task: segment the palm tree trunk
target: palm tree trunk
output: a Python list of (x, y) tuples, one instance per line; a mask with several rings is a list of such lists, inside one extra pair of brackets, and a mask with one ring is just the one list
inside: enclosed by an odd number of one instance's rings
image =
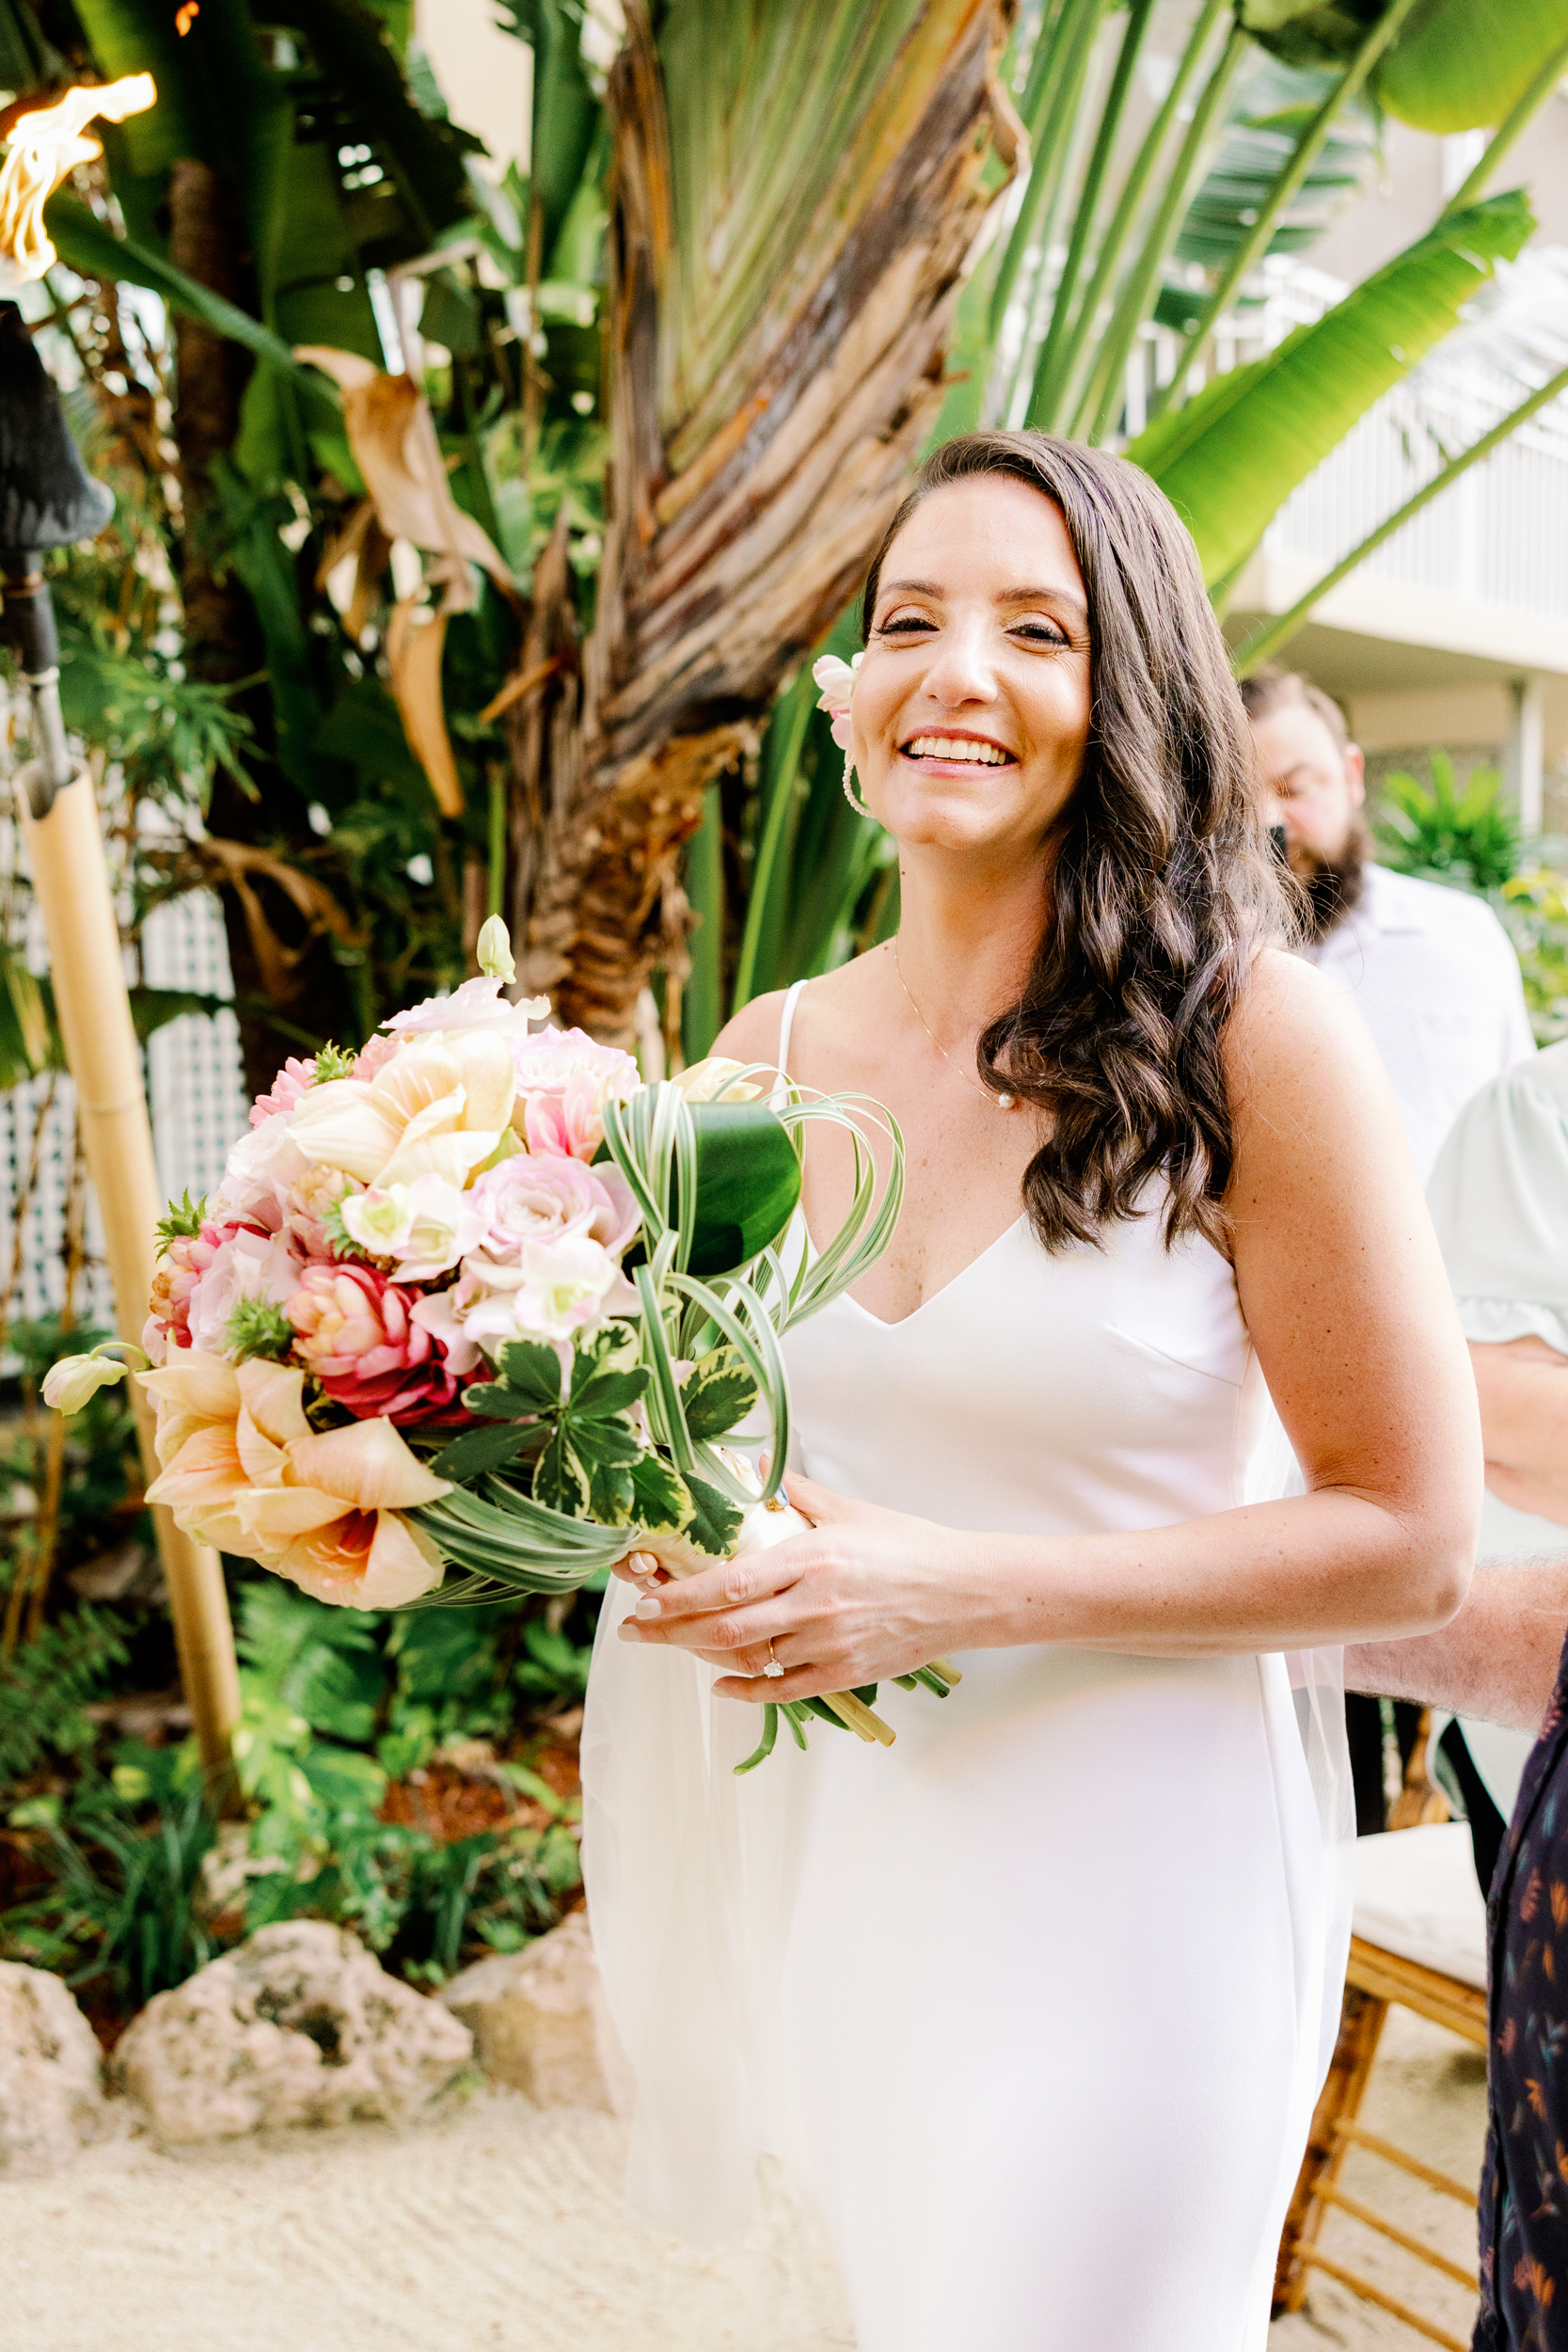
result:
[(989, 201), (980, 174), (992, 149), (1012, 166), (1019, 124), (994, 76), (1011, 10), (1006, 0), (931, 0), (911, 8), (902, 52), (910, 132), (894, 145), (853, 123), (844, 169), (865, 171), (863, 200), (823, 202), (784, 298), (770, 282), (736, 344), (691, 354), (689, 305), (681, 386), (667, 345), (664, 289), (679, 262), (690, 276), (693, 224), (679, 217), (661, 61), (642, 0), (634, 0), (609, 95), (617, 143), (610, 233), (610, 337), (615, 357), (610, 510), (594, 629), (584, 649), (581, 722), (543, 761), (534, 799), (542, 818), (526, 935), (528, 982), (553, 992), (559, 1014), (618, 1044), (631, 1042), (635, 1002), (654, 962), (680, 942), (686, 915), (677, 880), (682, 848), (701, 821), (706, 787), (755, 746), (759, 720), (784, 679), (846, 605), (907, 488), (911, 466), (941, 405), (942, 365), (963, 275)]

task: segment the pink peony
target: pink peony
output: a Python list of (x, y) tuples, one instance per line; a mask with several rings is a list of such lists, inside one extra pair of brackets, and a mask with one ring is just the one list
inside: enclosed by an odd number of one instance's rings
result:
[(269, 1092), (256, 1098), (248, 1114), (251, 1126), (259, 1126), (264, 1120), (277, 1113), (292, 1113), (301, 1095), (316, 1082), (315, 1061), (303, 1061), (296, 1057), (289, 1057), (274, 1081)]
[(515, 1040), (512, 1047), (516, 1090), (512, 1124), (523, 1136), (531, 1152), (591, 1160), (604, 1136), (603, 1106), (607, 1100), (625, 1101), (641, 1089), (641, 1081), (634, 1057), (619, 1050), (600, 1045), (578, 1028), (562, 1032), (550, 1027), (531, 1038)]
[(457, 1384), (439, 1342), (411, 1315), (418, 1295), (389, 1280), (382, 1271), (370, 1265), (312, 1263), (305, 1268), (285, 1310), (297, 1333), (295, 1355), (331, 1396), (357, 1418), (385, 1417), (399, 1422), (423, 1422), (462, 1414), (456, 1401)]

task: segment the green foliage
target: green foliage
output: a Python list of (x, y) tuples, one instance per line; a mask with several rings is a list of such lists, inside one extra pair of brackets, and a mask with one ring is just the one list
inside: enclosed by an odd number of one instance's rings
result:
[(1403, 771), (1388, 774), (1373, 822), (1380, 861), (1400, 871), (1471, 891), (1485, 898), (1499, 916), (1519, 958), (1527, 1007), (1537, 1043), (1544, 1047), (1568, 1036), (1568, 843), (1523, 843), (1513, 810), (1498, 801), (1504, 779), (1494, 766), (1476, 766), (1461, 789), (1450, 755), (1435, 747), (1428, 753), (1429, 785)]
[(1232, 579), (1250, 555), (1284, 498), (1335, 448), (1354, 422), (1455, 324), (1462, 305), (1489, 278), (1495, 260), (1515, 256), (1536, 224), (1522, 193), (1487, 199), (1439, 224), (1428, 236), (1364, 281), (1321, 320), (1298, 329), (1265, 358), (1213, 379), (1182, 408), (1159, 419), (1126, 452), (1162, 485), (1192, 531), (1212, 586)]
[(1568, 1038), (1568, 843), (1554, 846), (1555, 863), (1526, 868), (1503, 884), (1497, 908), (1519, 956), (1527, 1003), (1537, 1042), (1544, 1047)]
[(193, 1749), (161, 1750), (126, 1744), (107, 1784), (89, 1774), (68, 1807), (44, 1800), (12, 1812), (13, 1825), (33, 1830), (36, 1855), (49, 1872), (45, 1890), (0, 1915), (0, 1955), (62, 1973), (72, 1985), (93, 1984), (124, 2011), (141, 2007), (157, 1993), (181, 1982), (212, 1957), (214, 1946), (198, 1903), (203, 1864), (214, 1842), (215, 1826), (203, 1796)]
[(114, 1612), (83, 1605), (44, 1627), (0, 1663), (0, 1788), (24, 1780), (49, 1758), (66, 1758), (90, 1748), (96, 1732), (83, 1709), (103, 1695), (129, 1655), (124, 1627)]
[(273, 1578), (246, 1582), (240, 1598), (243, 1715), (235, 1751), (244, 1788), (256, 1805), (245, 1907), (246, 1929), (302, 1913), (341, 1920), (419, 1977), (450, 1975), (474, 1939), (509, 1949), (553, 1922), (559, 1902), (580, 1880), (571, 1810), (524, 1766), (500, 1766), (547, 1819), (439, 1845), (427, 1832), (380, 1818), (389, 1780), (423, 1772), (444, 1741), (507, 1739), (520, 1708), (576, 1704), (585, 1685), (588, 1654), (561, 1627), (524, 1619), (516, 1603), (449, 1615), (437, 1612), (384, 1618), (318, 1604)]
[(1376, 94), (1389, 113), (1427, 132), (1446, 135), (1499, 124), (1528, 91), (1533, 81), (1556, 61), (1560, 72), (1568, 42), (1568, 11), (1560, 0), (1421, 0), (1379, 72)]
[(1401, 871), (1485, 893), (1501, 890), (1517, 869), (1521, 838), (1513, 813), (1497, 800), (1504, 781), (1497, 769), (1478, 765), (1460, 790), (1450, 756), (1438, 748), (1428, 754), (1432, 783), (1429, 788), (1405, 772), (1390, 773), (1384, 781), (1386, 799), (1373, 822), (1383, 862)]

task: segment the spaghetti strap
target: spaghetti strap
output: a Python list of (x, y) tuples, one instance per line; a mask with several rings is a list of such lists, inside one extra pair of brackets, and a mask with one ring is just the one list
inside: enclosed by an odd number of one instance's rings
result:
[(792, 983), (786, 993), (782, 1009), (776, 1064), (781, 1075), (787, 1075), (791, 1036), (798, 1002), (807, 983), (804, 978)]

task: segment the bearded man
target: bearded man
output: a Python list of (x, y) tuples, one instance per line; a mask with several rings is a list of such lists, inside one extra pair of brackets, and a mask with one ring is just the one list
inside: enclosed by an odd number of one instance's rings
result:
[(1344, 717), (1331, 697), (1300, 675), (1262, 669), (1242, 684), (1264, 789), (1267, 821), (1284, 827), (1290, 864), (1310, 899), (1304, 955), (1337, 980), (1352, 995), (1387, 1070), (1413, 1158), (1424, 1186), (1459, 1109), (1489, 1080), (1534, 1052), (1515, 951), (1492, 910), (1469, 892), (1401, 875), (1375, 863), (1366, 817), (1363, 754), (1348, 738)]

